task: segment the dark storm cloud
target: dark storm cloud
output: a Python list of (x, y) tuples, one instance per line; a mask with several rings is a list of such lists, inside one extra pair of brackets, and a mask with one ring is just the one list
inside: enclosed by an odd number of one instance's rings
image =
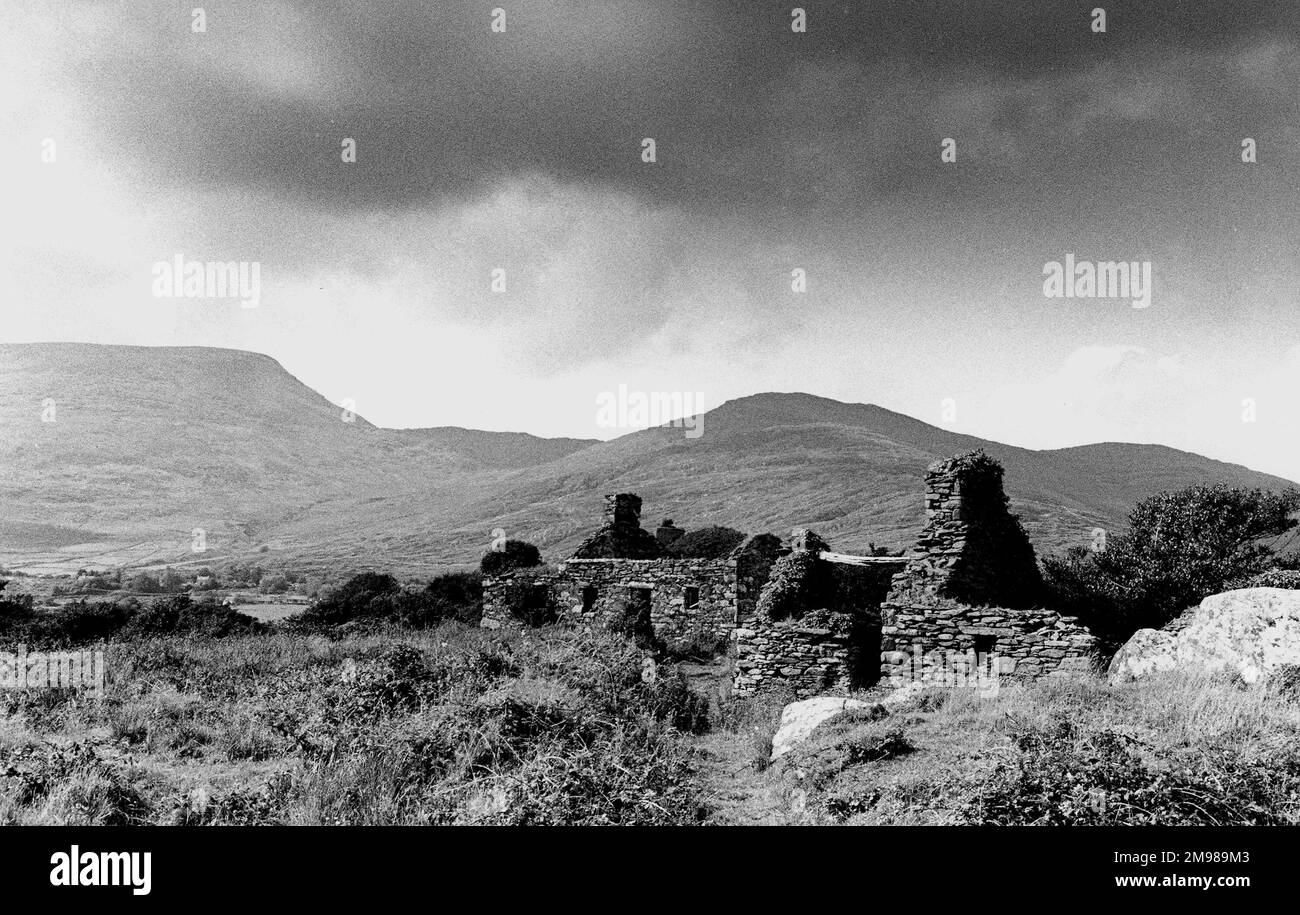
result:
[[(133, 40), (105, 42), (76, 67), (107, 147), (125, 153), (144, 179), (164, 186), (248, 188), (334, 212), (420, 209), (474, 196), (513, 176), (536, 174), (581, 184), (616, 188), (682, 208), (780, 215), (923, 191), (940, 176), (936, 141), (962, 126), (973, 151), (1021, 165), (1048, 147), (1086, 169), (1105, 159), (1113, 180), (1123, 164), (1068, 135), (1068, 127), (1114, 140), (1178, 141), (1192, 123), (1212, 132), (1214, 116), (1257, 112), (1261, 121), (1296, 111), (1293, 93), (1262, 97), (1241, 93), (1211, 59), (1215, 53), (1271, 41), (1296, 42), (1299, 5), (1292, 2), (1043, 0), (925, 3), (915, 0), (842, 3), (808, 2), (809, 34), (790, 33), (791, 2), (557, 2), (482, 2), (207, 4), (208, 34), (190, 35), (188, 13), (175, 5), (113, 6), (110, 25)], [(1167, 96), (1138, 119), (1108, 107), (1101, 93), (1141, 89), (1141, 72), (1182, 58), (1193, 62), (1183, 75), (1207, 97)], [(358, 139), (360, 161), (346, 167), (339, 162), (339, 142), (345, 136)], [(658, 141), (659, 166), (642, 166), (638, 144), (647, 135)], [(1087, 25), (1094, 5), (1106, 8), (1108, 33), (1094, 35)], [(507, 10), (507, 34), (489, 32), (490, 9)], [(277, 58), (269, 79), (249, 76), (267, 53)], [(1100, 67), (1112, 70), (1111, 82), (1071, 82)], [(1003, 180), (1033, 183), (1033, 170)], [(292, 77), (310, 72), (310, 87)]]

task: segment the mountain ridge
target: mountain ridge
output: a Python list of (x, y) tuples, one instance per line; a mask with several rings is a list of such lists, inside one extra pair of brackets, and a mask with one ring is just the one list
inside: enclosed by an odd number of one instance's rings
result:
[[(922, 476), (929, 461), (980, 446), (1005, 464), (1007, 490), (1040, 552), (1087, 542), (1093, 527), (1114, 529), (1137, 499), (1163, 488), (1215, 481), (1272, 488), (1294, 485), (1288, 480), (1157, 444), (1098, 443), (1045, 450), (1026, 449), (943, 429), (877, 405), (850, 403), (801, 392), (766, 392), (733, 399), (703, 414), (701, 437), (691, 440), (680, 427), (657, 426), (604, 441), (454, 427), (387, 429), (344, 413), (267, 355), (232, 349), (47, 343), (0, 345), (0, 562), (19, 568), (59, 570), (81, 566), (162, 562), (203, 563), (254, 556), (307, 567), (372, 566), (423, 572), (474, 561), (488, 548), (495, 528), (537, 543), (547, 555), (564, 555), (598, 524), (602, 494), (634, 490), (644, 499), (647, 527), (666, 516), (689, 528), (721, 523), (753, 533), (812, 524), (837, 547), (908, 546), (923, 521)], [(195, 555), (189, 548), (196, 528), (203, 530), (209, 552)], [(42, 421), (51, 402), (57, 415)]]

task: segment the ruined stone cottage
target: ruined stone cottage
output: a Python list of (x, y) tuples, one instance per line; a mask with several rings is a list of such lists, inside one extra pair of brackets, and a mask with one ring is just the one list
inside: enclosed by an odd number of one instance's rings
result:
[(997, 676), (1029, 678), (1088, 669), (1096, 643), (1092, 635), (1075, 621), (1040, 606), (1041, 584), (1033, 550), (1017, 519), (1009, 512), (999, 464), (979, 450), (931, 464), (925, 479), (926, 524), (907, 556), (859, 556), (836, 553), (814, 532), (797, 529), (786, 546), (770, 533), (750, 537), (723, 559), (675, 558), (665, 551), (683, 532), (667, 519), (653, 534), (641, 527), (641, 500), (633, 494), (607, 495), (603, 524), (568, 559), (547, 567), (519, 570), (484, 580), (484, 627), (561, 619), (586, 624), (607, 624), (631, 611), (647, 613), (658, 635), (672, 639), (691, 631), (728, 636), (737, 693), (783, 686), (803, 696), (868, 686), (881, 681), (894, 685), (917, 681), (940, 684), (995, 663)]
[(541, 569), (524, 569), (484, 580), (483, 625), (493, 628), (518, 622), (519, 609), (545, 617), (590, 623), (610, 623), (628, 610), (648, 609), (655, 631), (662, 636), (682, 636), (693, 629), (712, 635), (729, 635), (752, 610), (780, 546), (777, 538), (763, 535), (749, 538), (724, 559), (677, 558), (666, 555), (665, 546), (680, 535), (667, 520), (654, 535), (640, 527), (641, 499), (633, 494), (606, 495), (604, 524), (577, 549), (571, 558)]

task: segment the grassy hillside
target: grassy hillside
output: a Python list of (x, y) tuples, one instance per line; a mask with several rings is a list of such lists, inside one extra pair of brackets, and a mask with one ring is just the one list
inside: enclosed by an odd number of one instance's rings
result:
[[(489, 547), (494, 527), (538, 544), (546, 555), (567, 555), (598, 522), (603, 492), (636, 491), (643, 497), (648, 525), (668, 516), (689, 529), (717, 523), (756, 533), (812, 525), (840, 548), (907, 547), (923, 522), (922, 475), (930, 460), (981, 446), (1005, 463), (1009, 493), (1040, 551), (1085, 542), (1092, 527), (1116, 528), (1135, 501), (1158, 490), (1208, 481), (1281, 488), (1287, 481), (1165, 447), (1111, 443), (1037, 452), (953, 433), (873, 405), (849, 404), (805, 394), (760, 394), (731, 401), (704, 415), (703, 436), (688, 440), (681, 429), (650, 429), (604, 443), (448, 428), (385, 431), (362, 419), (344, 423), (341, 411), (262, 355), (218, 349), (38, 344), (0, 346), (0, 564), (40, 571), (140, 562), (200, 562), (260, 555), (309, 567), (379, 567), (418, 573), (476, 560)], [(208, 555), (190, 553), (191, 530), (207, 531)], [(55, 422), (42, 422), (42, 403), (54, 401)]]

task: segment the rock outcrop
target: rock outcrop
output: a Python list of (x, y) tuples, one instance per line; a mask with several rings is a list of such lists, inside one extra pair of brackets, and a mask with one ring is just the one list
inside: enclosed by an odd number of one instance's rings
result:
[(1132, 681), (1161, 671), (1222, 672), (1238, 674), (1246, 683), (1254, 683), (1281, 666), (1300, 664), (1300, 590), (1258, 587), (1230, 591), (1208, 597), (1172, 625), (1161, 630), (1141, 629), (1117, 652), (1109, 668), (1109, 680), (1113, 683)]

